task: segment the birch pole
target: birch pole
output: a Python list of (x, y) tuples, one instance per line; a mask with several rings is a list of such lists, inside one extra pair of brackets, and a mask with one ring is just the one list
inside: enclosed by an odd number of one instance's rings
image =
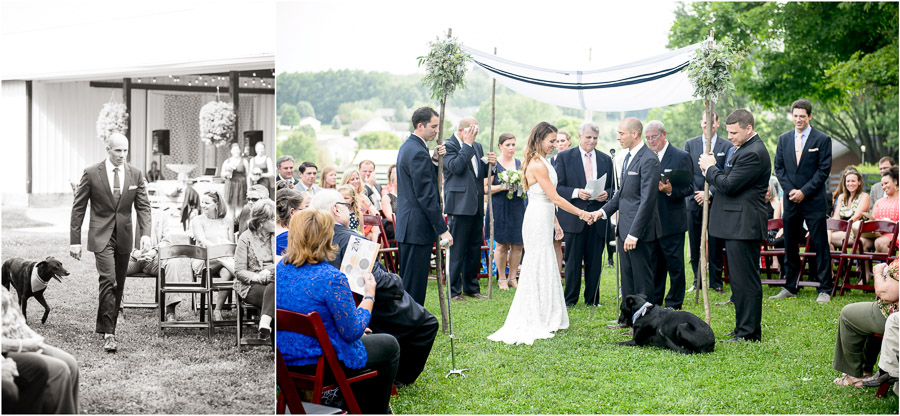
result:
[[(485, 191), (485, 197), (487, 200), (487, 206), (489, 221), (488, 261), (487, 265), (488, 277), (488, 298), (492, 299), (493, 278), (494, 248), (494, 221), (492, 207), (492, 194), (490, 191), (492, 187), (493, 175), (494, 170), (493, 166), (489, 166), (487, 184)], [(488, 152), (493, 151), (495, 132), (495, 103), (496, 79), (494, 78), (492, 82), (491, 122), (490, 145)], [(498, 55), (496, 46), (494, 49), (494, 56)]]

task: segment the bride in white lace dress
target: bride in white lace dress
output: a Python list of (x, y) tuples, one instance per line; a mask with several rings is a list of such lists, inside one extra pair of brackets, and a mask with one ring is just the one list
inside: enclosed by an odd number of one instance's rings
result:
[(568, 328), (569, 323), (552, 236), (562, 234), (555, 215), (556, 206), (585, 220), (592, 218), (591, 214), (575, 207), (556, 193), (557, 174), (545, 156), (553, 150), (556, 139), (557, 128), (544, 121), (533, 127), (524, 151), (525, 161), (523, 167), (525, 182), (528, 192), (528, 204), (524, 215), (522, 234), (525, 249), (518, 288), (503, 327), (487, 338), (493, 341), (500, 341), (510, 344), (533, 344), (534, 340), (554, 337), (554, 331)]

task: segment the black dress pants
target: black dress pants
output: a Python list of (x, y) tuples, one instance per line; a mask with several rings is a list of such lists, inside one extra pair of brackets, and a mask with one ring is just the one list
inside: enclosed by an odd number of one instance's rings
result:
[(99, 276), (99, 300), (96, 324), (96, 332), (104, 334), (115, 334), (117, 319), (122, 298), (130, 256), (130, 253), (117, 253), (116, 230), (113, 229), (109, 242), (101, 251), (95, 253), (96, 266)]
[(430, 270), (431, 256), (434, 245), (425, 245), (406, 243), (399, 244), (399, 274), (403, 283), (404, 290), (419, 304), (424, 306), (426, 294), (428, 274)]
[(735, 307), (736, 320), (735, 327), (735, 336), (750, 340), (761, 341), (761, 319), (762, 289), (759, 271), (759, 263), (761, 247), (761, 240), (725, 240), (730, 280), (732, 291), (732, 297)]
[[(687, 213), (689, 221), (689, 230), (688, 228), (691, 259), (690, 261), (694, 276), (693, 285), (698, 287), (698, 280), (700, 253), (700, 247), (702, 227), (702, 209), (694, 210), (689, 209)], [(722, 277), (723, 269), (723, 260), (722, 251), (724, 244), (721, 240), (710, 235), (708, 238), (708, 272), (710, 288), (714, 289), (723, 287), (723, 281)]]
[[(657, 241), (646, 242), (639, 240), (635, 248), (626, 252), (625, 249), (625, 242), (621, 237), (617, 241), (619, 248), (621, 274), (622, 278), (622, 295), (623, 299), (628, 296), (638, 294), (642, 295), (645, 299), (649, 299), (653, 292), (653, 271), (651, 265), (651, 259), (652, 251)], [(624, 316), (620, 314), (619, 321), (624, 323)]]
[[(657, 305), (662, 305), (665, 301), (665, 306), (675, 309), (681, 309), (685, 294), (684, 237), (684, 232), (661, 237), (657, 240), (652, 255), (654, 267), (654, 290), (650, 302)], [(672, 281), (667, 296), (665, 291), (667, 281)]]
[(804, 219), (809, 232), (810, 245), (809, 250), (816, 253), (815, 260), (816, 277), (820, 285), (816, 290), (820, 293), (831, 293), (833, 286), (832, 262), (830, 256), (831, 248), (827, 235), (827, 226), (825, 213), (816, 213), (805, 215), (798, 210), (786, 211), (783, 216), (785, 246), (784, 277), (787, 281), (783, 287), (795, 294), (799, 291), (799, 280), (801, 272), (800, 266), (799, 245), (806, 243), (806, 231), (803, 227)]
[(450, 275), (451, 297), (458, 296), (462, 293), (471, 294), (476, 294), (480, 292), (477, 276), (481, 263), (481, 249), (483, 238), (483, 215), (449, 215), (449, 229), (454, 243), (450, 248), (450, 260), (449, 269)]

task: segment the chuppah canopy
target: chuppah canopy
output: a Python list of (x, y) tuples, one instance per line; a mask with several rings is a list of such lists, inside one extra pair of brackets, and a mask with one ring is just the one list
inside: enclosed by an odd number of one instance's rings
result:
[(597, 111), (632, 111), (665, 106), (693, 100), (693, 89), (685, 71), (697, 48), (702, 47), (702, 42), (636, 62), (604, 69), (590, 70), (562, 70), (541, 68), (507, 60), (475, 49), (464, 47), (474, 62), (490, 73), (503, 85), (521, 94), (540, 101), (559, 106)]

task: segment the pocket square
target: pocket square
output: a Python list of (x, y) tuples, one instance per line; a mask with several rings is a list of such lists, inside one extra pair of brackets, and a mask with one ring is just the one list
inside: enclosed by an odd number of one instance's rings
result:
[(720, 152), (715, 156), (724, 156), (726, 155), (725, 152)]
[(131, 185), (133, 186), (129, 186), (128, 189), (129, 191), (134, 190), (138, 188), (138, 186), (137, 186)]
[(627, 174), (630, 175), (637, 175), (640, 174), (636, 171), (628, 171)]
[(820, 149), (818, 148), (812, 148), (807, 151), (809, 152), (816, 152)]
[(671, 169), (664, 169), (664, 171), (662, 172), (667, 173), (672, 171), (672, 169)]

